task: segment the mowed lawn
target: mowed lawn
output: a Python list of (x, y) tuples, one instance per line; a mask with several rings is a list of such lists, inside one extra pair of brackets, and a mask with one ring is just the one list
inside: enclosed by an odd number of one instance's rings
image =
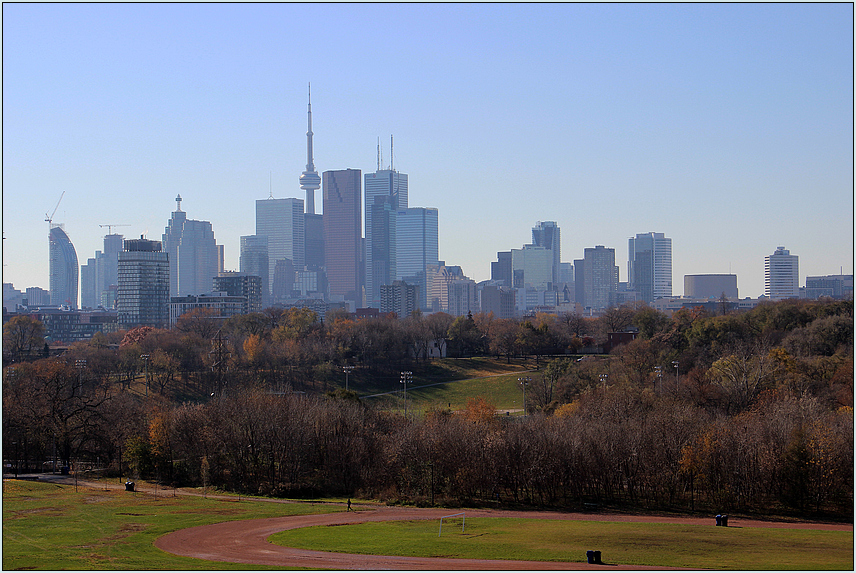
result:
[(740, 570), (853, 570), (853, 532), (765, 528), (748, 528), (646, 523), (523, 519), (515, 518), (467, 518), (463, 534), (460, 521), (444, 521), (442, 536), (438, 537), (439, 521), (372, 522), (348, 526), (302, 528), (279, 533), (269, 538), (272, 542), (293, 547), (339, 552), (386, 555), (579, 562), (585, 563), (587, 550), (600, 550), (604, 564)]
[(158, 497), (148, 493), (136, 493), (78, 487), (76, 493), (74, 486), (16, 480), (3, 482), (3, 527), (2, 566), (3, 570), (20, 569), (53, 570), (137, 570), (246, 569), (246, 565), (216, 562), (173, 555), (153, 547), (154, 540), (164, 534), (184, 528), (231, 520), (341, 511), (341, 508), (307, 503), (275, 503), (233, 498), (226, 500), (189, 496), (172, 497), (172, 490), (160, 490)]

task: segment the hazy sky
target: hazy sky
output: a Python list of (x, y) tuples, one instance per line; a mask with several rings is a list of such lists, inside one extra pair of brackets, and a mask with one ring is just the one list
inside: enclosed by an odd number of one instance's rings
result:
[(673, 293), (682, 294), (684, 274), (735, 272), (741, 297), (764, 294), (764, 257), (781, 244), (800, 257), (800, 285), (807, 275), (853, 273), (853, 4), (255, 4), (7, 4), (3, 7), (3, 280), (18, 287), (49, 286), (48, 223), (43, 221), (65, 191), (53, 222), (63, 223), (82, 264), (102, 247), (107, 223), (126, 236), (160, 239), (180, 192), (188, 218), (212, 221), (217, 242), (225, 246), (227, 269), (238, 270), (239, 236), (255, 233), (255, 199), (304, 196), (297, 179), (305, 167), (307, 84), (311, 81), (316, 170), (376, 169), (378, 137), (388, 165), (390, 134), (394, 135), (395, 168), (409, 175), (410, 205), (439, 208), (440, 258), (476, 280), (488, 279), (496, 253), (529, 244), (536, 221), (556, 220), (561, 229), (563, 261), (571, 262), (596, 244), (614, 248), (621, 281), (626, 280), (627, 239), (640, 232), (663, 232), (673, 240)]

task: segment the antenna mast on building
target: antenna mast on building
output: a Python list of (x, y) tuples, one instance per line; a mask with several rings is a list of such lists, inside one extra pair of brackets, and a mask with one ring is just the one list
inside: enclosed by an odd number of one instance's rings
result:
[(390, 166), (390, 170), (394, 172), (394, 164), (393, 143), (393, 137), (392, 135), (390, 136), (391, 142), (390, 161), (391, 161)]
[(381, 147), (379, 142), (379, 138), (378, 136), (377, 151), (377, 171), (381, 171), (382, 162)]

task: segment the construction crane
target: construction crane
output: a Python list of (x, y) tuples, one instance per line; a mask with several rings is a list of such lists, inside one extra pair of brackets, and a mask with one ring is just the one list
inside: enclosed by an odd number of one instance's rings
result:
[(106, 227), (108, 228), (108, 235), (112, 234), (112, 228), (115, 227), (130, 226), (130, 224), (99, 224), (99, 227), (103, 228)]
[(45, 221), (49, 223), (49, 229), (52, 222), (53, 218), (64, 195), (65, 191), (63, 191), (57, 203), (55, 208), (51, 214), (49, 216), (46, 212), (46, 217)]

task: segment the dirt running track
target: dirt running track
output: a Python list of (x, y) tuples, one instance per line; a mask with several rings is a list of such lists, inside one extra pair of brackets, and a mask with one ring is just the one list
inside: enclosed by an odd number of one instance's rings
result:
[[(161, 537), (155, 541), (155, 546), (173, 554), (217, 561), (273, 566), (283, 568), (305, 567), (331, 569), (384, 570), (508, 570), (655, 569), (662, 570), (662, 567), (629, 566), (608, 563), (608, 556), (604, 556), (605, 565), (591, 565), (585, 562), (585, 555), (568, 555), (568, 562), (548, 562), (406, 557), (350, 554), (305, 550), (274, 545), (266, 540), (270, 535), (285, 530), (318, 525), (341, 525), (372, 521), (436, 519), (454, 512), (446, 509), (384, 508), (357, 512), (232, 521), (185, 529)], [(715, 525), (713, 518), (682, 518), (605, 514), (580, 514), (545, 512), (520, 512), (481, 510), (466, 510), (466, 517), (518, 517), (540, 519), (619, 521), (634, 521)], [(853, 530), (853, 525), (771, 522), (729, 518), (729, 527), (767, 527)]]

